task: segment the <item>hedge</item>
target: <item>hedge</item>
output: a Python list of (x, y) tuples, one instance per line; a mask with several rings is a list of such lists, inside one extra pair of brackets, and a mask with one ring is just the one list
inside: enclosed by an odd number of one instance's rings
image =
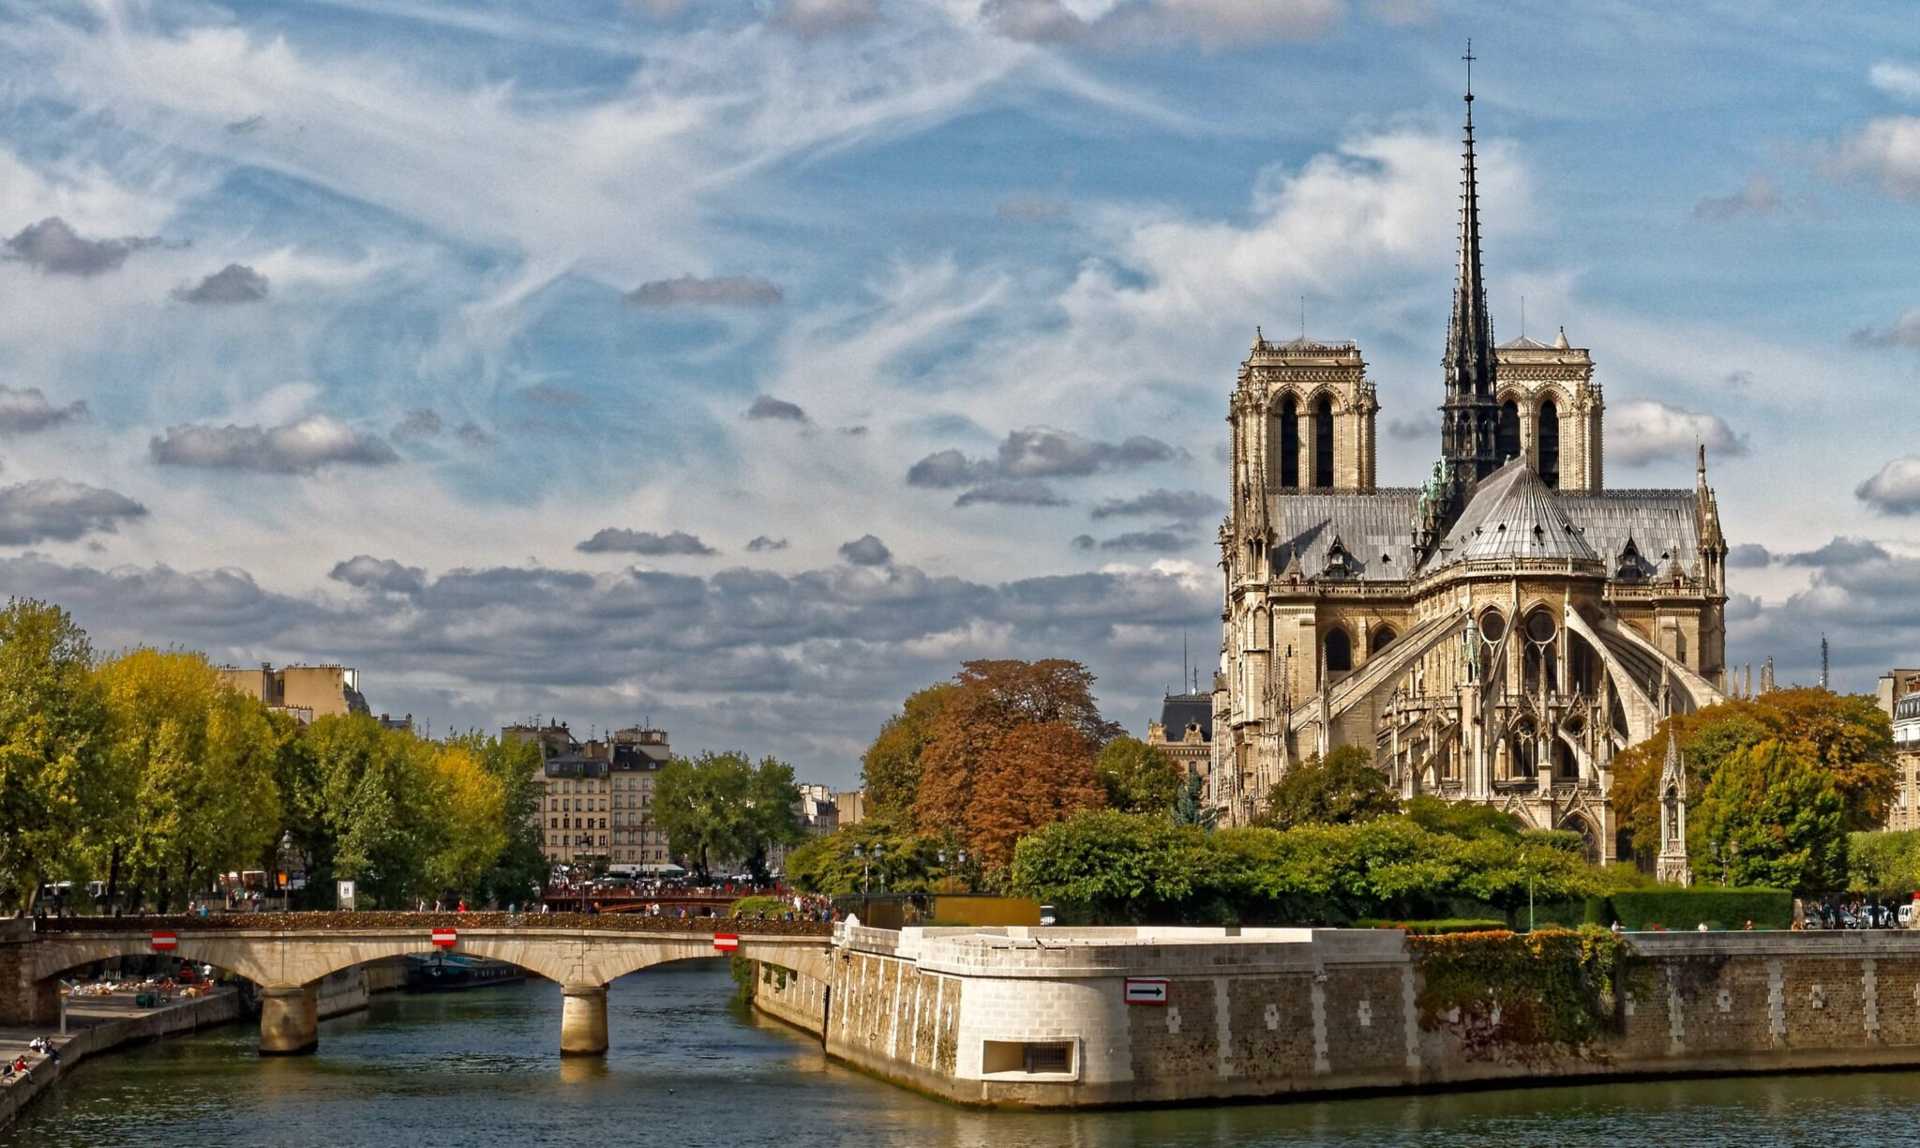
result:
[(1605, 918), (1594, 922), (1608, 924), (1616, 920), (1629, 929), (1640, 930), (1657, 926), (1670, 930), (1693, 930), (1703, 921), (1712, 929), (1742, 929), (1749, 920), (1757, 929), (1785, 929), (1791, 925), (1793, 896), (1789, 891), (1780, 889), (1702, 886), (1685, 888), (1675, 887), (1622, 891), (1589, 905), (1589, 913)]
[(1397, 928), (1416, 935), (1441, 935), (1506, 930), (1509, 926), (1504, 919), (1445, 918), (1424, 920), (1390, 920), (1364, 919), (1356, 923), (1359, 928)]

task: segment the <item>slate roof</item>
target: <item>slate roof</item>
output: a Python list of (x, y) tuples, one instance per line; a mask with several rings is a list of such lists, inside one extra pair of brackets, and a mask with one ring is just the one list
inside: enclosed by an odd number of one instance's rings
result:
[(1187, 726), (1191, 724), (1199, 724), (1203, 740), (1210, 743), (1212, 739), (1212, 698), (1206, 694), (1181, 694), (1164, 696), (1161, 721), (1165, 729), (1165, 736), (1170, 743), (1183, 740)]
[(1448, 533), (1439, 552), (1446, 562), (1532, 558), (1559, 560), (1596, 561), (1600, 558), (1559, 496), (1545, 485), (1524, 459), (1511, 460), (1478, 483), (1468, 503)]
[(1556, 497), (1567, 514), (1583, 528), (1586, 542), (1606, 563), (1609, 576), (1617, 574), (1620, 556), (1631, 537), (1640, 555), (1652, 567), (1655, 580), (1669, 575), (1669, 564), (1678, 560), (1682, 574), (1689, 574), (1699, 557), (1698, 494), (1691, 489), (1560, 492)]
[(1373, 491), (1309, 492), (1275, 495), (1270, 498), (1270, 520), (1276, 539), (1272, 558), (1274, 570), (1283, 570), (1297, 556), (1304, 577), (1325, 577), (1333, 544), (1337, 538), (1349, 559), (1348, 579), (1358, 581), (1403, 581), (1413, 577), (1415, 561), (1412, 532), (1418, 506), (1418, 490), (1409, 488), (1384, 488)]

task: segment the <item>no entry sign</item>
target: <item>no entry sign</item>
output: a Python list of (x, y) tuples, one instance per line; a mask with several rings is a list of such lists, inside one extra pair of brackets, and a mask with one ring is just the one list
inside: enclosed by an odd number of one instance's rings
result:
[(724, 953), (734, 952), (739, 946), (739, 937), (735, 934), (715, 934), (713, 940), (715, 949)]
[(1125, 978), (1124, 1002), (1129, 1005), (1164, 1005), (1168, 1003), (1169, 981), (1164, 978)]
[(457, 943), (457, 931), (451, 927), (436, 927), (431, 930), (431, 941), (434, 946), (440, 948), (453, 948)]
[(177, 936), (172, 932), (152, 932), (150, 939), (151, 946), (155, 951), (168, 952), (174, 951), (177, 947)]

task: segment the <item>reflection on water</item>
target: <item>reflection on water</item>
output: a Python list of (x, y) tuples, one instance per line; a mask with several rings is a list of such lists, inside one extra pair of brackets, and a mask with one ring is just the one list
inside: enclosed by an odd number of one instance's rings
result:
[(666, 966), (621, 980), (609, 996), (612, 1049), (606, 1059), (558, 1057), (560, 990), (550, 983), (526, 983), (463, 993), (379, 996), (367, 1013), (323, 1023), (318, 1055), (258, 1059), (253, 1029), (240, 1025), (146, 1046), (83, 1065), (0, 1143), (38, 1148), (261, 1145), (389, 1146), (422, 1142), (519, 1148), (551, 1145), (838, 1146), (938, 1145), (965, 1148), (1264, 1146), (1520, 1146), (1540, 1144), (1698, 1145), (1708, 1148), (1751, 1148), (1818, 1143), (1840, 1146), (1905, 1140), (1920, 1123), (1920, 1074), (1779, 1077), (1542, 1089), (1305, 1103), (1077, 1114), (987, 1113), (936, 1103), (828, 1063), (815, 1040), (728, 1007), (732, 984), (722, 963)]

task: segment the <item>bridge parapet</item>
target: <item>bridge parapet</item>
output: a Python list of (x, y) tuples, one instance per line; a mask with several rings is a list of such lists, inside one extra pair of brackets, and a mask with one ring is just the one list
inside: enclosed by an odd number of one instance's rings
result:
[[(728, 951), (824, 977), (830, 968), (831, 925), (819, 922), (647, 917), (544, 913), (253, 913), (198, 916), (70, 918), (38, 922), (31, 942), (14, 946), (12, 986), (0, 1003), (0, 1018), (18, 1023), (41, 1023), (56, 977), (67, 970), (101, 960), (155, 953), (155, 934), (167, 934), (168, 953), (183, 960), (211, 964), (254, 982), (263, 990), (262, 1051), (307, 1051), (318, 1043), (310, 998), (318, 981), (329, 974), (375, 960), (435, 951), (435, 931), (453, 930), (452, 948), (463, 954), (509, 963), (561, 984), (567, 996), (562, 1049), (571, 1053), (605, 1051), (605, 986), (623, 975), (669, 961), (717, 957)], [(723, 932), (737, 938), (737, 946), (722, 951), (715, 937)]]

